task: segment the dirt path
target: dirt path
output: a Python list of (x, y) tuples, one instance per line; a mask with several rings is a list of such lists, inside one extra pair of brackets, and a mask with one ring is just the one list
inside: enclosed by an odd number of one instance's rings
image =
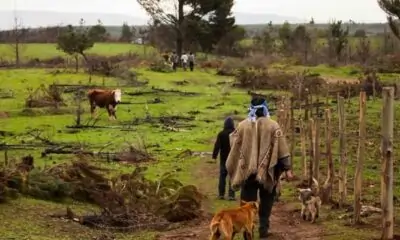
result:
[[(300, 240), (304, 239), (311, 240), (318, 240), (323, 239), (323, 228), (317, 224), (306, 223), (300, 220), (299, 215), (299, 208), (298, 204), (280, 202), (275, 204), (273, 210), (271, 218), (271, 226), (272, 236), (267, 239), (286, 240)], [(196, 239), (201, 240), (205, 240), (209, 239), (209, 223), (212, 217), (211, 214), (204, 219), (193, 222), (182, 228), (161, 234), (155, 239), (160, 240), (168, 240), (172, 239), (179, 240), (192, 240)], [(218, 163), (206, 163), (205, 159), (195, 170), (195, 176), (197, 180), (197, 185), (203, 193), (207, 193), (208, 199), (205, 205), (205, 209), (210, 209), (213, 200), (216, 199), (216, 181), (218, 174)], [(256, 239), (258, 239), (258, 234), (255, 230)], [(210, 181), (210, 177), (216, 180), (214, 181)], [(236, 239), (242, 239), (237, 237)]]

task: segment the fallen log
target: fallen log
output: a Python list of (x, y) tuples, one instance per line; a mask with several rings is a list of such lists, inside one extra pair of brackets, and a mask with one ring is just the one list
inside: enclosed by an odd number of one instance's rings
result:
[(158, 92), (171, 93), (177, 93), (181, 95), (187, 95), (194, 96), (201, 95), (201, 93), (195, 92), (190, 92), (182, 91), (174, 89), (165, 89), (159, 88), (152, 86), (151, 89)]
[(0, 144), (0, 151), (5, 150), (22, 150), (27, 149), (25, 150), (32, 149), (36, 149), (40, 147), (45, 147), (49, 145), (43, 144)]
[(165, 89), (159, 88), (152, 86), (151, 89), (153, 90), (149, 91), (143, 91), (129, 92), (123, 93), (130, 96), (136, 96), (147, 95), (152, 94), (152, 95), (156, 94), (165, 93), (172, 93), (181, 95), (186, 96), (196, 96), (201, 95), (201, 93), (195, 92), (190, 92), (182, 91), (174, 89)]
[(67, 125), (66, 128), (71, 129), (114, 129), (129, 130), (129, 127), (127, 127), (132, 125), (128, 125), (112, 126), (100, 126), (82, 125)]
[(167, 235), (163, 236), (163, 239), (174, 239), (189, 238), (198, 237), (198, 234), (194, 233), (183, 233), (179, 234)]

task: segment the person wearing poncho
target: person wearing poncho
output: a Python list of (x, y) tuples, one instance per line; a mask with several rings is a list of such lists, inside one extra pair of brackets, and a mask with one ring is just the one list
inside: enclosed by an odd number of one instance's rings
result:
[(257, 201), (257, 192), (260, 197), (259, 220), (259, 230), (260, 238), (264, 239), (268, 236), (269, 224), (269, 220), (276, 193), (276, 188), (280, 175), (285, 171), (288, 179), (293, 178), (291, 167), (289, 150), (281, 129), (278, 123), (270, 118), (267, 104), (265, 99), (261, 98), (254, 98), (251, 102), (249, 117), (239, 123), (235, 131), (231, 133), (230, 140), (231, 150), (227, 159), (226, 166), (231, 182), (234, 191), (241, 189), (241, 200), (248, 201)]

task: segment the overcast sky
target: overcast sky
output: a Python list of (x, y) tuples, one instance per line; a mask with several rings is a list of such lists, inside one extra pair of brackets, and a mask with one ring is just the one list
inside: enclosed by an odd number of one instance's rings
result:
[[(357, 22), (386, 22), (385, 13), (379, 7), (376, 0), (277, 0), (236, 0), (233, 11), (247, 13), (266, 13), (294, 17), (307, 20), (313, 17), (318, 22), (325, 22), (331, 19), (335, 19), (347, 21), (351, 19)], [(0, 0), (0, 10), (12, 10), (15, 5), (18, 10), (34, 10), (66, 12), (87, 12), (110, 13), (119, 13), (131, 15), (139, 17), (145, 17), (146, 13), (141, 9), (136, 0)]]

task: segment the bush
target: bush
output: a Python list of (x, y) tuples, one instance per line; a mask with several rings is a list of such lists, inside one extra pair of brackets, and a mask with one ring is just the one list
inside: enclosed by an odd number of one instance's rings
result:
[(149, 70), (156, 72), (166, 73), (170, 73), (174, 71), (173, 70), (169, 64), (163, 59), (157, 59), (157, 60), (150, 64)]
[(53, 85), (47, 88), (43, 85), (40, 86), (40, 87), (34, 90), (30, 89), (29, 88), (30, 93), (25, 102), (25, 107), (30, 108), (50, 107), (54, 107), (58, 108), (60, 106), (65, 105), (62, 97), (62, 93), (58, 88)]
[(390, 55), (386, 55), (378, 59), (376, 65), (376, 69), (378, 73), (400, 73), (400, 54), (394, 54)]
[(218, 69), (222, 66), (223, 62), (222, 60), (218, 59), (214, 59), (210, 60), (200, 61), (198, 63), (200, 68), (207, 68)]
[(71, 194), (71, 186), (67, 183), (62, 180), (43, 171), (35, 170), (35, 169), (30, 172), (28, 176), (28, 180), (27, 189), (23, 193), (32, 197), (45, 200), (61, 201), (70, 196)]
[(282, 71), (269, 71), (266, 69), (257, 69), (241, 68), (238, 72), (235, 77), (235, 85), (242, 88), (263, 89), (279, 90), (292, 91), (294, 97), (297, 98), (303, 99), (306, 93), (306, 91), (310, 93), (316, 93), (322, 89), (326, 84), (325, 80), (317, 75), (313, 75), (305, 72), (301, 74), (292, 74)]
[(234, 58), (228, 58), (223, 60), (221, 65), (217, 71), (217, 73), (215, 74), (222, 76), (235, 76), (237, 73), (237, 71), (245, 67), (246, 66), (244, 62)]

